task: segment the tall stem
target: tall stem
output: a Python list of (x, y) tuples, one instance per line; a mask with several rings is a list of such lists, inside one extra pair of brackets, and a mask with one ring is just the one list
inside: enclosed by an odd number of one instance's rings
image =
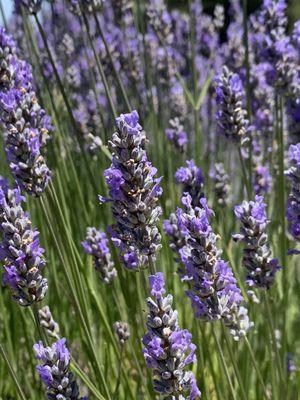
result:
[[(251, 109), (251, 100), (250, 77), (250, 72), (249, 53), (248, 30), (248, 25), (247, 10), (248, 2), (247, 0), (243, 0), (243, 40), (245, 51), (245, 55), (244, 64), (246, 72), (246, 101), (247, 113), (250, 124), (251, 124), (251, 119), (252, 114)], [(250, 181), (252, 180), (252, 138), (250, 134), (249, 143), (249, 149), (248, 172)], [(250, 195), (252, 191), (252, 187), (250, 185)]]
[(218, 338), (215, 331), (213, 324), (212, 327), (212, 331), (214, 339), (218, 349), (218, 353), (222, 364), (223, 369), (225, 373), (227, 380), (231, 393), (232, 397), (230, 397), (234, 400), (236, 400), (236, 396), (235, 392), (231, 379), (226, 363), (226, 362), (223, 351)]
[(247, 195), (250, 201), (251, 197), (251, 183), (248, 178), (245, 163), (242, 154), (241, 150), (241, 146), (239, 144), (238, 146), (238, 151), (240, 162), (242, 169), (243, 178), (245, 187), (246, 187)]
[(87, 170), (96, 195), (98, 194), (97, 186), (88, 161), (81, 136), (69, 101), (63, 85), (59, 75), (54, 61), (50, 50), (46, 36), (38, 17), (37, 14), (33, 14), (40, 33), (45, 48), (52, 67), (54, 72), (55, 77), (57, 82), (69, 115), (71, 123), (73, 128), (85, 162)]
[(96, 25), (97, 29), (104, 44), (106, 51), (107, 54), (114, 73), (116, 77), (119, 86), (126, 105), (128, 112), (131, 111), (131, 108), (129, 100), (120, 75), (117, 70), (110, 50), (108, 45), (104, 34), (100, 23), (96, 12), (93, 6), (94, 21), (95, 20)]
[(252, 348), (246, 335), (244, 339), (251, 357), (252, 362), (255, 370), (257, 374), (259, 380), (263, 388), (264, 392), (265, 395), (267, 399), (270, 399), (270, 396), (267, 390), (262, 376), (259, 368), (256, 361), (255, 356), (253, 352)]
[(27, 398), (24, 393), (20, 384), (14, 371), (6, 352), (3, 346), (3, 345), (0, 344), (0, 352), (7, 365), (12, 378), (15, 384), (21, 400), (26, 400)]
[(88, 36), (89, 41), (94, 55), (97, 67), (99, 73), (104, 86), (109, 105), (114, 118), (115, 120), (117, 116), (117, 112), (114, 105), (108, 84), (104, 71), (102, 64), (95, 47), (91, 34), (88, 20), (84, 11), (84, 7), (81, 3), (81, 0), (79, 3), (81, 12)]

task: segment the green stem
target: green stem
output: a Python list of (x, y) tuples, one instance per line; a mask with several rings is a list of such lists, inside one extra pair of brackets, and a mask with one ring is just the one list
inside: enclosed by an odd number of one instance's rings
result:
[(90, 30), (89, 23), (84, 11), (84, 7), (81, 3), (82, 0), (79, 2), (81, 13), (86, 29), (88, 37), (95, 59), (98, 71), (101, 77), (105, 90), (109, 105), (111, 109), (111, 111), (115, 120), (117, 117), (117, 112), (113, 103), (112, 97), (110, 91), (107, 80), (106, 79), (103, 67), (101, 62), (94, 45)]
[(240, 162), (242, 168), (242, 172), (244, 181), (244, 184), (246, 188), (248, 198), (251, 199), (251, 182), (249, 182), (247, 174), (246, 169), (245, 163), (243, 158), (240, 145), (238, 145), (238, 151)]
[(227, 380), (231, 393), (232, 397), (230, 397), (234, 400), (236, 400), (236, 396), (235, 392), (230, 376), (227, 366), (223, 351), (216, 333), (213, 324), (212, 327), (212, 331), (215, 342), (217, 346), (218, 352), (222, 365), (224, 371), (226, 376)]
[(7, 365), (12, 378), (15, 384), (20, 397), (22, 400), (26, 400), (25, 394), (24, 393), (19, 382), (15, 373), (8, 357), (6, 351), (3, 346), (3, 345), (0, 344), (0, 350), (1, 354)]
[(119, 86), (126, 105), (128, 112), (131, 111), (131, 107), (126, 91), (119, 73), (118, 72), (115, 66), (115, 64), (110, 50), (108, 45), (104, 34), (100, 23), (96, 12), (93, 6), (94, 21), (95, 19), (96, 26), (102, 40), (104, 44), (106, 51), (107, 54), (114, 73), (116, 77)]
[(222, 325), (223, 334), (225, 338), (226, 346), (228, 350), (229, 355), (235, 372), (236, 377), (240, 387), (242, 396), (241, 397), (242, 399), (247, 400), (247, 397), (242, 379), (240, 374), (239, 369), (235, 360), (235, 358), (231, 347), (231, 343), (229, 341), (227, 333), (225, 328), (224, 327), (223, 322)]
[(35, 13), (34, 17), (45, 48), (50, 62), (54, 72), (54, 74), (67, 109), (68, 114), (78, 142), (82, 154), (84, 159), (91, 183), (95, 192), (96, 196), (98, 195), (98, 191), (94, 176), (93, 176), (83, 143), (83, 141), (76, 121), (68, 97), (66, 93), (62, 82), (59, 75), (54, 61), (50, 50), (46, 36), (38, 17)]
[(56, 236), (52, 226), (51, 221), (49, 215), (42, 198), (41, 197), (41, 202), (46, 218), (49, 228), (58, 251), (65, 274), (70, 291), (71, 291), (74, 303), (79, 316), (80, 321), (82, 325), (88, 344), (92, 353), (95, 365), (97, 370), (97, 374), (106, 394), (107, 398), (110, 400), (111, 398), (107, 385), (106, 381), (103, 374), (96, 352), (95, 348), (88, 325), (88, 322), (84, 316), (81, 306), (79, 302), (77, 294), (67, 268), (65, 264), (65, 261)]
[(265, 386), (264, 381), (259, 368), (256, 361), (255, 356), (253, 352), (252, 348), (246, 335), (244, 339), (251, 357), (252, 363), (257, 374), (259, 380), (261, 384), (264, 391), (265, 395), (267, 399), (270, 399), (270, 396)]
[(150, 274), (153, 275), (156, 273), (156, 267), (151, 255), (148, 256), (149, 270)]
[(116, 400), (118, 397), (118, 392), (121, 381), (122, 370), (122, 366), (124, 350), (124, 345), (121, 345), (120, 352), (119, 363), (118, 368), (118, 372), (117, 381), (113, 397), (113, 400)]
[[(250, 72), (249, 53), (248, 30), (248, 20), (247, 7), (248, 0), (243, 0), (243, 39), (245, 51), (245, 57), (244, 62), (246, 73), (246, 103), (248, 118), (251, 125), (251, 114), (252, 116), (251, 107), (251, 99), (250, 76)], [(249, 151), (249, 155), (248, 166), (249, 176), (250, 182), (252, 179), (252, 138), (250, 134), (249, 147), (248, 146)], [(253, 188), (250, 186), (250, 190)], [(251, 198), (251, 196), (248, 197)]]
[(0, 0), (0, 9), (2, 18), (6, 31), (8, 31), (8, 26), (7, 21), (3, 7), (2, 0)]

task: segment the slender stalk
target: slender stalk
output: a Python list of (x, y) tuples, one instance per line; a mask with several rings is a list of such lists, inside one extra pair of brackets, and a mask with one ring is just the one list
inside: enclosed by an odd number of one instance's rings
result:
[(248, 198), (251, 199), (251, 182), (249, 182), (247, 174), (246, 169), (245, 163), (243, 158), (240, 145), (238, 145), (238, 151), (240, 162), (242, 168), (242, 172), (244, 181), (244, 184), (246, 188)]
[(95, 46), (91, 34), (88, 20), (84, 11), (84, 7), (81, 3), (81, 1), (79, 2), (81, 13), (86, 29), (88, 37), (95, 59), (98, 71), (101, 77), (105, 90), (109, 105), (115, 120), (117, 117), (117, 112), (114, 105), (108, 84), (101, 61), (95, 48)]
[(107, 54), (115, 76), (116, 76), (117, 81), (119, 86), (126, 105), (128, 112), (131, 111), (131, 108), (129, 100), (124, 86), (121, 78), (120, 75), (116, 69), (114, 61), (110, 50), (108, 45), (104, 34), (100, 23), (96, 12), (94, 7), (93, 6), (94, 21), (95, 19), (96, 26), (102, 40), (104, 44), (106, 51)]
[(97, 185), (96, 184), (95, 179), (91, 171), (89, 162), (87, 158), (86, 152), (84, 148), (83, 141), (76, 122), (68, 97), (66, 93), (62, 82), (59, 75), (54, 61), (50, 50), (46, 36), (38, 17), (37, 14), (34, 14), (34, 17), (45, 48), (50, 62), (53, 69), (56, 80), (60, 91), (67, 109), (68, 114), (78, 142), (82, 154), (84, 159), (91, 183), (94, 189), (96, 196), (98, 195)]
[(228, 335), (225, 328), (224, 329), (224, 325), (222, 322), (222, 327), (224, 338), (225, 336), (226, 347), (227, 347), (231, 362), (233, 366), (238, 383), (241, 390), (241, 398), (245, 400), (247, 400), (247, 397), (243, 382), (239, 371), (239, 368), (235, 360), (235, 358), (232, 350), (231, 345), (228, 338)]
[(217, 346), (218, 352), (222, 365), (224, 371), (226, 376), (227, 380), (231, 393), (232, 397), (230, 397), (234, 400), (236, 400), (236, 396), (235, 392), (231, 379), (226, 363), (226, 362), (223, 351), (216, 333), (213, 324), (212, 326), (212, 331), (215, 342)]
[(27, 398), (24, 393), (20, 384), (15, 373), (8, 357), (5, 349), (1, 343), (0, 345), (0, 352), (7, 365), (12, 378), (15, 384), (21, 400), (26, 400)]
[(68, 285), (72, 294), (73, 298), (82, 326), (84, 330), (87, 341), (93, 356), (97, 371), (97, 374), (104, 389), (106, 396), (110, 400), (111, 398), (101, 367), (98, 359), (93, 341), (91, 335), (90, 330), (88, 327), (88, 322), (85, 318), (83, 314), (81, 306), (78, 300), (78, 296), (77, 295), (72, 281), (69, 275), (57, 238), (53, 229), (49, 215), (42, 198), (41, 197), (41, 202), (46, 218), (49, 228), (58, 251), (61, 262), (64, 268), (65, 276), (67, 280)]
[[(243, 0), (243, 39), (245, 51), (245, 57), (244, 62), (246, 73), (246, 103), (248, 118), (251, 124), (251, 119), (252, 114), (251, 109), (251, 99), (250, 76), (250, 72), (249, 53), (248, 30), (248, 17), (247, 12), (248, 0)], [(250, 181), (252, 180), (252, 138), (250, 134), (249, 147), (248, 146), (249, 151), (248, 170)], [(250, 190), (253, 188), (250, 186)]]
[(34, 303), (32, 306), (32, 310), (36, 326), (40, 339), (43, 341), (44, 345), (50, 346), (49, 345), (49, 343), (48, 338), (41, 326), (40, 321), (38, 310), (39, 310), (37, 303)]
[(148, 256), (149, 270), (150, 274), (153, 275), (156, 273), (156, 267), (151, 255)]
[(285, 381), (283, 374), (282, 364), (278, 348), (276, 341), (275, 332), (275, 328), (272, 316), (272, 313), (269, 301), (268, 293), (265, 293), (264, 299), (265, 299), (266, 308), (267, 314), (267, 319), (269, 327), (271, 339), (273, 344), (273, 349), (275, 354), (276, 360), (276, 364), (278, 372), (279, 378), (281, 382), (282, 387), (285, 387), (286, 382)]
[(117, 381), (113, 397), (113, 400), (116, 400), (118, 397), (118, 392), (121, 381), (122, 370), (122, 366), (124, 350), (124, 345), (121, 345), (120, 350), (120, 355), (119, 359), (118, 372)]
[(0, 10), (4, 26), (6, 30), (7, 32), (8, 30), (8, 26), (6, 17), (3, 6), (2, 1), (3, 0), (0, 0)]
[(270, 399), (270, 395), (265, 386), (265, 384), (262, 376), (258, 365), (257, 364), (252, 348), (247, 337), (246, 335), (244, 339), (249, 352), (251, 357), (252, 363), (254, 367), (257, 374), (259, 380), (261, 384), (264, 391), (264, 393), (267, 399)]

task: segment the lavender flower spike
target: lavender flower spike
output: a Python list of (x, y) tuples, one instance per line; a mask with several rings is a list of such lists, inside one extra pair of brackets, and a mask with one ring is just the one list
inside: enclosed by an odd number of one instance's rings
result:
[(42, 342), (35, 344), (33, 348), (36, 354), (36, 359), (42, 362), (37, 367), (37, 369), (41, 379), (46, 387), (48, 399), (67, 400), (87, 400), (87, 397), (79, 397), (79, 393), (77, 384), (73, 375), (69, 370), (70, 364), (70, 354), (66, 344), (66, 339), (64, 338), (52, 344), (52, 347), (44, 347)]
[(116, 321), (113, 326), (115, 333), (121, 346), (123, 346), (130, 336), (129, 327), (127, 323), (125, 322), (120, 321)]
[(0, 61), (1, 65), (0, 84), (0, 120), (4, 135), (6, 155), (13, 175), (21, 188), (31, 195), (40, 196), (46, 188), (50, 178), (50, 172), (45, 162), (44, 153), (44, 148), (49, 138), (49, 133), (53, 128), (49, 118), (39, 104), (33, 86), (33, 79), (30, 66), (24, 61), (19, 59), (16, 55), (17, 51), (14, 43), (10, 36), (5, 32), (4, 28), (0, 28)]
[(112, 282), (117, 276), (117, 272), (114, 267), (114, 263), (111, 258), (111, 255), (108, 244), (108, 240), (105, 233), (93, 227), (88, 227), (85, 241), (82, 242), (82, 245), (86, 253), (93, 256), (93, 263), (96, 270), (99, 273), (101, 281), (108, 284)]
[(28, 213), (23, 210), (21, 204), (26, 199), (22, 196), (18, 185), (13, 189), (10, 188), (7, 181), (0, 177), (0, 230), (2, 234), (2, 241), (0, 247), (0, 257), (4, 265), (3, 282), (11, 288), (13, 295), (13, 299), (23, 306), (28, 306), (43, 299), (48, 288), (46, 279), (42, 277), (41, 272), (45, 265), (45, 261), (43, 257), (44, 249), (39, 246), (39, 232), (32, 229), (31, 223)]
[(271, 258), (271, 252), (266, 231), (267, 226), (269, 222), (265, 211), (266, 205), (263, 201), (263, 196), (256, 196), (254, 201), (245, 201), (240, 205), (236, 206), (234, 211), (237, 218), (241, 221), (242, 225), (240, 229), (240, 233), (232, 236), (235, 241), (242, 241), (245, 246), (243, 252), (243, 264), (248, 271), (247, 282), (250, 287), (255, 287), (269, 289), (274, 283), (276, 272), (281, 268), (278, 264), (278, 260)]
[(177, 209), (177, 214), (178, 224), (185, 236), (186, 242), (186, 246), (180, 250), (181, 260), (186, 269), (186, 279), (189, 284), (189, 289), (186, 293), (191, 300), (192, 305), (194, 309), (195, 317), (207, 321), (214, 321), (222, 319), (226, 325), (230, 328), (231, 332), (236, 340), (245, 335), (247, 331), (252, 326), (247, 315), (247, 311), (241, 304), (243, 299), (241, 292), (237, 286), (236, 281), (231, 269), (227, 263), (220, 258), (221, 252), (216, 245), (218, 237), (213, 231), (209, 221), (214, 212), (208, 206), (205, 198), (201, 198), (199, 207), (193, 207), (190, 194), (185, 194), (181, 200), (186, 210)]
[(230, 188), (229, 181), (229, 177), (225, 170), (224, 165), (223, 163), (216, 163), (214, 167), (210, 172), (210, 177), (212, 180), (214, 184), (214, 190), (216, 199), (218, 204), (222, 207), (226, 207), (228, 203), (228, 193)]
[(138, 121), (138, 113), (134, 111), (127, 114), (122, 114), (117, 120), (118, 132), (114, 133), (109, 145), (113, 155), (112, 164), (104, 173), (109, 190), (110, 199), (99, 198), (103, 201), (111, 201), (111, 207), (116, 224), (112, 228), (112, 239), (114, 243), (120, 250), (123, 262), (127, 269), (136, 270), (141, 267), (147, 267), (150, 257), (154, 260), (156, 252), (161, 248), (161, 237), (156, 225), (162, 209), (156, 204), (163, 191), (160, 185), (160, 178), (154, 178), (157, 171), (148, 160), (145, 148), (146, 136)]
[(171, 295), (164, 296), (165, 290), (164, 276), (160, 272), (149, 277), (152, 298), (147, 298), (147, 303), (149, 311), (147, 318), (147, 325), (148, 331), (144, 336), (142, 340), (144, 346), (143, 351), (147, 366), (153, 370), (154, 382), (154, 390), (161, 395), (171, 399), (171, 396), (176, 396), (176, 398), (194, 400), (200, 398), (201, 394), (197, 386), (195, 377), (191, 371), (185, 371), (186, 366), (196, 361), (195, 351), (197, 347), (191, 342), (192, 336), (188, 331), (179, 329), (177, 311), (173, 311), (172, 306), (173, 299)]
[(51, 312), (49, 306), (44, 306), (43, 308), (39, 309), (39, 314), (40, 324), (45, 330), (47, 334), (48, 335), (54, 338), (59, 339), (60, 337), (60, 329), (58, 323), (54, 320)]
[(223, 66), (221, 75), (216, 78), (216, 98), (218, 109), (216, 116), (220, 133), (224, 135), (227, 138), (235, 142), (243, 144), (245, 141), (249, 123), (246, 117), (247, 113), (243, 105), (243, 97), (244, 95), (242, 82), (238, 74), (231, 73), (226, 66)]
[(204, 184), (204, 179), (203, 174), (201, 168), (197, 167), (193, 160), (186, 160), (187, 167), (181, 167), (176, 171), (175, 176), (177, 183), (183, 185), (183, 193), (189, 193), (192, 199), (192, 203), (194, 206), (199, 205), (200, 197), (201, 199), (204, 195), (202, 191)]
[(286, 175), (289, 180), (291, 188), (287, 203), (286, 212), (287, 221), (288, 219), (289, 230), (294, 239), (299, 242), (300, 240), (300, 142), (295, 145), (291, 145), (289, 148), (289, 156), (290, 168), (286, 171)]

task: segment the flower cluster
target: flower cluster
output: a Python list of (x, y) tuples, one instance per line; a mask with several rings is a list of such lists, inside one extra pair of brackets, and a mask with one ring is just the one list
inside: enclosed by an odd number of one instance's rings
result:
[(187, 193), (182, 199), (185, 210), (178, 208), (177, 213), (178, 224), (186, 238), (186, 245), (189, 249), (188, 253), (186, 249), (180, 250), (181, 261), (185, 266), (186, 278), (189, 284), (189, 288), (186, 293), (191, 300), (194, 311), (196, 317), (205, 321), (213, 321), (222, 319), (230, 329), (236, 339), (245, 335), (248, 329), (252, 326), (248, 318), (246, 309), (240, 307), (243, 299), (240, 290), (237, 286), (236, 280), (228, 263), (221, 259), (221, 251), (217, 248), (216, 244), (218, 237), (213, 231), (209, 221), (214, 212), (208, 206), (205, 198), (202, 198), (198, 207), (193, 207), (191, 196)]
[(122, 114), (117, 120), (118, 132), (114, 133), (109, 145), (113, 155), (112, 166), (104, 172), (109, 191), (110, 199), (99, 198), (103, 201), (111, 201), (113, 215), (115, 219), (115, 224), (112, 228), (112, 239), (114, 243), (120, 250), (124, 264), (127, 269), (136, 269), (147, 266), (150, 258), (155, 258), (155, 254), (161, 246), (160, 241), (161, 237), (156, 225), (162, 209), (156, 204), (163, 191), (160, 186), (160, 178), (154, 178), (157, 171), (148, 160), (145, 148), (146, 136), (138, 121), (138, 113), (134, 111), (127, 114)]
[(287, 204), (286, 210), (286, 214), (288, 221), (289, 226), (289, 230), (294, 239), (298, 241), (300, 240), (300, 143), (290, 146), (289, 151), (289, 156), (290, 168), (286, 171), (286, 175), (289, 180), (291, 188)]
[(169, 125), (167, 129), (166, 130), (166, 135), (168, 140), (172, 143), (176, 150), (177, 148), (181, 153), (185, 153), (187, 149), (187, 145), (188, 141), (187, 134), (184, 130), (183, 126), (180, 121), (178, 117), (169, 120)]
[(182, 193), (189, 193), (192, 199), (192, 203), (194, 206), (198, 205), (200, 200), (204, 195), (202, 191), (204, 184), (204, 179), (203, 174), (201, 168), (197, 167), (193, 160), (186, 160), (187, 167), (181, 167), (177, 170), (175, 174), (175, 178), (177, 183), (183, 186)]
[(31, 223), (28, 213), (23, 210), (22, 203), (25, 199), (21, 194), (19, 187), (11, 188), (6, 180), (0, 177), (0, 230), (2, 234), (0, 257), (4, 264), (3, 282), (11, 288), (14, 300), (23, 306), (28, 306), (43, 299), (47, 290), (47, 279), (43, 278), (41, 272), (45, 265), (45, 261), (43, 257), (44, 249), (40, 247), (39, 240), (39, 232), (32, 229)]
[(147, 325), (148, 331), (144, 336), (142, 340), (144, 346), (143, 351), (147, 366), (153, 370), (154, 382), (154, 390), (162, 396), (173, 396), (190, 400), (194, 400), (200, 398), (200, 392), (197, 386), (195, 377), (192, 372), (184, 370), (188, 365), (196, 361), (195, 351), (197, 347), (191, 342), (192, 336), (188, 331), (179, 329), (177, 312), (172, 310), (172, 303), (173, 299), (171, 295), (164, 296), (165, 290), (164, 276), (160, 272), (149, 277), (149, 281), (151, 290), (151, 297), (147, 298), (147, 303), (149, 311), (147, 318)]
[(50, 172), (45, 162), (44, 155), (44, 148), (49, 138), (49, 133), (52, 129), (50, 119), (44, 110), (39, 105), (33, 86), (33, 79), (29, 65), (17, 57), (15, 45), (9, 36), (2, 27), (0, 30), (0, 56), (1, 68), (0, 91), (0, 120), (4, 133), (6, 154), (13, 175), (21, 188), (25, 190), (30, 194), (36, 196), (40, 196), (43, 192), (48, 183), (50, 176)]
[(77, 384), (73, 375), (69, 370), (70, 368), (70, 353), (66, 345), (66, 339), (62, 338), (56, 342), (50, 347), (45, 347), (41, 341), (33, 346), (36, 355), (36, 359), (42, 362), (37, 366), (37, 370), (47, 390), (47, 399), (68, 400), (66, 399), (75, 400), (87, 400), (87, 397), (79, 397), (79, 393)]
[(220, 75), (216, 79), (216, 99), (218, 106), (218, 110), (216, 116), (220, 133), (226, 137), (238, 143), (244, 143), (247, 133), (249, 121), (246, 118), (247, 111), (244, 109), (243, 100), (244, 95), (242, 82), (238, 74), (230, 72), (228, 68), (224, 66)]
[(54, 320), (51, 312), (49, 306), (45, 306), (39, 310), (39, 318), (41, 326), (45, 329), (46, 333), (51, 337), (58, 339), (60, 338), (60, 329), (58, 323)]
[(253, 186), (254, 192), (257, 195), (262, 195), (270, 193), (272, 182), (272, 178), (269, 171), (268, 167), (261, 165), (257, 165), (254, 170), (253, 182)]
[(210, 173), (210, 177), (212, 180), (214, 184), (214, 190), (216, 199), (218, 204), (223, 207), (227, 206), (230, 186), (229, 185), (229, 177), (225, 170), (224, 165), (223, 163), (216, 163), (212, 169)]
[(236, 206), (234, 211), (236, 216), (241, 222), (240, 233), (233, 235), (233, 240), (244, 242), (243, 257), (243, 266), (248, 270), (247, 281), (249, 287), (255, 287), (269, 289), (274, 283), (276, 273), (280, 268), (278, 264), (278, 260), (271, 257), (271, 253), (270, 246), (268, 242), (268, 237), (266, 230), (268, 223), (266, 212), (266, 205), (263, 201), (263, 196), (256, 196), (254, 201), (243, 201), (241, 205)]
[(120, 345), (124, 345), (124, 343), (128, 340), (130, 336), (129, 327), (127, 323), (125, 322), (120, 321), (116, 321), (113, 326), (115, 332), (117, 337), (120, 344)]
[(108, 244), (108, 240), (105, 233), (99, 230), (94, 227), (87, 227), (86, 239), (82, 243), (83, 248), (86, 253), (92, 255), (93, 259), (93, 264), (97, 272), (99, 273), (101, 281), (108, 284), (112, 282), (117, 276), (117, 272), (114, 266), (114, 263), (111, 259), (111, 255)]

